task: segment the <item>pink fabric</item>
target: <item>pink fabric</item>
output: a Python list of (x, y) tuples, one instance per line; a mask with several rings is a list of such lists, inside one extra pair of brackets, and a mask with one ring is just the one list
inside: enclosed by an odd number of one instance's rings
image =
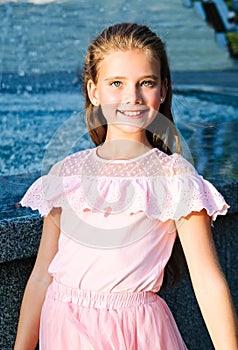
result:
[(41, 339), (40, 350), (50, 350), (54, 349), (61, 350), (75, 349), (88, 350), (148, 350), (152, 349), (161, 350), (186, 350), (187, 348), (182, 339), (172, 315), (166, 303), (157, 295), (151, 292), (133, 293), (94, 293), (86, 291), (75, 290), (54, 282), (49, 288), (43, 308), (41, 322)]
[(218, 214), (225, 214), (228, 207), (220, 193), (216, 190), (212, 184), (204, 179), (198, 174), (191, 164), (178, 154), (169, 156), (154, 148), (142, 156), (126, 161), (107, 161), (98, 157), (95, 149), (88, 150), (71, 155), (53, 168), (49, 175), (39, 178), (30, 188), (20, 203), (24, 206), (29, 206), (33, 209), (38, 209), (42, 215), (47, 215), (53, 206), (63, 207), (67, 206), (76, 211), (90, 210), (95, 212), (112, 213), (124, 212), (126, 214), (136, 213), (140, 211), (145, 212), (148, 217), (158, 219), (164, 222), (170, 219), (179, 220), (182, 216), (186, 216), (192, 211), (199, 211), (205, 208), (214, 221)]
[(174, 224), (170, 221), (163, 223), (157, 220), (152, 220), (146, 217), (143, 212), (128, 217), (127, 221), (120, 214), (120, 220), (116, 215), (105, 218), (107, 229), (101, 228), (102, 224), (99, 220), (99, 214), (95, 213), (86, 213), (83, 220), (79, 220), (77, 216), (73, 218), (70, 211), (62, 213), (62, 232), (59, 241), (59, 250), (49, 268), (49, 272), (53, 275), (56, 280), (66, 285), (84, 290), (92, 290), (102, 292), (131, 292), (150, 291), (157, 292), (160, 288), (163, 278), (163, 270), (170, 256), (176, 235)]
[(228, 207), (221, 195), (212, 184), (202, 178), (184, 158), (177, 154), (168, 156), (156, 149), (151, 150), (142, 156), (126, 161), (107, 161), (97, 157), (97, 148), (73, 154), (54, 166), (49, 174), (37, 180), (29, 189), (20, 203), (39, 210), (42, 215), (47, 215), (53, 207), (62, 207), (61, 230), (58, 252), (49, 267), (49, 272), (54, 278), (54, 283), (49, 289), (42, 313), (41, 328), (41, 350), (53, 349), (126, 349), (155, 349), (168, 349), (179, 350), (185, 348), (171, 314), (166, 305), (159, 297), (152, 301), (125, 307), (123, 303), (111, 308), (98, 304), (87, 306), (78, 301), (78, 294), (86, 293), (86, 297), (96, 295), (101, 300), (101, 293), (108, 293), (110, 301), (118, 295), (121, 301), (129, 293), (149, 293), (159, 291), (163, 278), (164, 268), (170, 256), (176, 235), (175, 221), (193, 211), (201, 211), (204, 207), (214, 221), (218, 214), (226, 214)]

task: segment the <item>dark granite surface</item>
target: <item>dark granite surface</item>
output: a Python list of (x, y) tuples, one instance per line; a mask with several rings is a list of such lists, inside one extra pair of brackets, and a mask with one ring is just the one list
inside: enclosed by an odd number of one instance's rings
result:
[(28, 279), (35, 260), (34, 258), (26, 258), (28, 259), (17, 260), (10, 262), (5, 263), (1, 263), (0, 274), (0, 296), (1, 294), (0, 303), (0, 350), (12, 350), (13, 348), (14, 342), (17, 326), (21, 302), (25, 286)]
[(0, 253), (0, 263), (3, 263), (19, 259), (28, 258), (36, 255), (39, 243), (41, 233), (42, 229), (42, 219), (37, 215), (32, 215), (32, 216), (16, 218), (17, 219), (8, 219), (0, 221), (0, 244), (1, 248)]
[(10, 176), (0, 176), (0, 219), (13, 218), (30, 214), (32, 214), (32, 210), (20, 207), (19, 203), (26, 190), (27, 190), (34, 180), (40, 176), (40, 173), (36, 173), (32, 174), (27, 174)]

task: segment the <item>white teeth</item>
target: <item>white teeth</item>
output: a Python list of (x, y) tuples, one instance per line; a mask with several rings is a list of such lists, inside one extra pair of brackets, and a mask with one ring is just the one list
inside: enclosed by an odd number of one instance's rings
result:
[(120, 112), (127, 116), (131, 116), (129, 117), (134, 116), (138, 116), (143, 112), (139, 111), (122, 111)]

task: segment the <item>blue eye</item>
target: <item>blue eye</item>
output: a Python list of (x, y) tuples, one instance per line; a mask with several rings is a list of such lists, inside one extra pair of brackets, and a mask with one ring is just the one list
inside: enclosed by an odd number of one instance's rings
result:
[(115, 81), (111, 83), (111, 85), (116, 87), (120, 87), (122, 83), (119, 81)]
[(154, 82), (150, 80), (145, 80), (147, 81), (143, 81), (141, 84), (141, 86), (149, 87), (153, 87), (154, 86)]

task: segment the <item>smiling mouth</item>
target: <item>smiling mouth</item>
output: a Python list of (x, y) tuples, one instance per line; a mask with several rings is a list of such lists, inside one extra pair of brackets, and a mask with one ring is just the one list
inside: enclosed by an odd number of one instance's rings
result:
[(145, 110), (117, 110), (119, 113), (126, 117), (136, 119), (142, 118), (148, 111), (148, 109), (143, 109)]

